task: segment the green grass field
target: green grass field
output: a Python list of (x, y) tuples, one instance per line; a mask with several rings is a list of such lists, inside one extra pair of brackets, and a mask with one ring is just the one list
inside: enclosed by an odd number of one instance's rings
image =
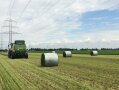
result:
[(93, 57), (89, 55), (80, 55), (76, 54), (71, 58), (63, 58), (61, 54), (59, 56), (59, 66), (53, 67), (41, 67), (40, 62), (40, 60), (41, 54), (37, 53), (30, 53), (29, 55), (29, 59), (8, 59), (7, 56), (3, 55), (0, 55), (0, 90), (119, 90), (119, 56), (108, 56), (93, 56)]

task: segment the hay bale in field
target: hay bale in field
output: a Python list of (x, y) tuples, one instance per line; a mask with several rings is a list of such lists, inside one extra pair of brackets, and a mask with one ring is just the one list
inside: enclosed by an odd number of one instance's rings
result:
[(43, 53), (41, 57), (41, 65), (44, 66), (48, 67), (51, 66), (58, 66), (58, 55), (55, 53)]
[(90, 54), (92, 56), (97, 56), (98, 55), (98, 51), (91, 51)]
[(72, 55), (71, 51), (64, 51), (63, 53), (63, 57), (72, 57)]
[(52, 51), (52, 53), (56, 53), (56, 51)]

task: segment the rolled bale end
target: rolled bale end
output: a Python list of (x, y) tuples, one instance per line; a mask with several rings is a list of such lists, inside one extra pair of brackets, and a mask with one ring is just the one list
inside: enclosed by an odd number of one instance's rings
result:
[(90, 54), (92, 56), (97, 56), (98, 55), (98, 51), (91, 51)]
[(63, 57), (72, 57), (72, 55), (71, 51), (64, 51), (63, 53)]
[(58, 55), (55, 53), (43, 53), (41, 57), (41, 66), (48, 67), (54, 66), (58, 66)]

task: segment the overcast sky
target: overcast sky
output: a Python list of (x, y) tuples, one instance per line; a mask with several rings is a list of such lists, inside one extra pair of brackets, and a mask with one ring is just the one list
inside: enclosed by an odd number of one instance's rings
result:
[[(9, 18), (9, 12), (11, 12), (12, 19), (16, 20), (19, 23), (13, 23), (14, 27), (16, 25), (20, 28), (13, 29), (14, 32), (18, 32), (22, 34), (13, 35), (13, 40), (19, 39), (23, 39), (26, 41), (28, 48), (32, 47), (47, 48), (57, 48), (61, 47), (70, 48), (68, 47), (77, 48), (99, 48), (103, 47), (112, 48), (118, 48), (119, 46), (119, 0), (30, 0), (32, 1), (28, 5), (29, 0), (0, 0), (0, 25), (3, 26), (9, 24), (3, 20), (5, 20)], [(2, 35), (2, 41), (3, 47), (7, 47), (8, 41), (8, 35)], [(1, 28), (2, 32), (7, 32), (9, 28)], [(28, 6), (24, 11), (24, 9), (27, 4)]]

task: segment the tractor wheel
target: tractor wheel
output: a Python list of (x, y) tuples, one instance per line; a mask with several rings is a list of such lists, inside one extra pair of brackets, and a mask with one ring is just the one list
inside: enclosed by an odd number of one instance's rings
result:
[(11, 59), (15, 59), (15, 55), (12, 51), (11, 55)]
[(27, 60), (28, 58), (28, 54), (26, 52), (25, 57)]

